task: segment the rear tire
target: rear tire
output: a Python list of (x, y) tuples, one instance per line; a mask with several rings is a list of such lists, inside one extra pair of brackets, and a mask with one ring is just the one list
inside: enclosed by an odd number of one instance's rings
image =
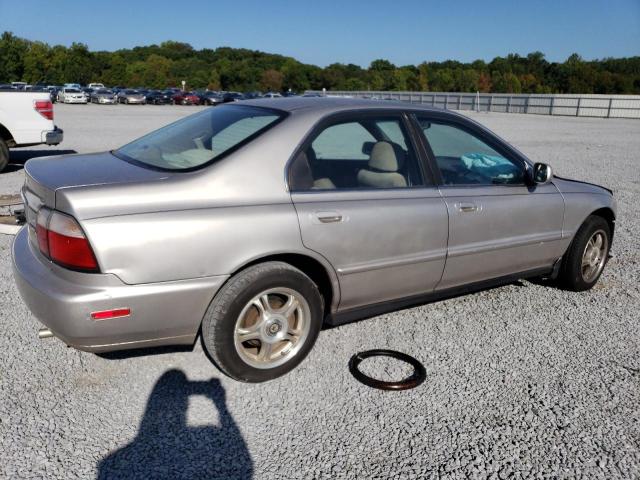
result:
[(605, 219), (599, 216), (591, 215), (584, 222), (576, 234), (563, 259), (558, 279), (560, 286), (573, 291), (583, 291), (591, 289), (597, 282), (608, 260), (611, 243), (611, 231), (609, 225)]
[(223, 373), (239, 381), (255, 383), (271, 380), (283, 375), (295, 368), (309, 353), (318, 336), (323, 321), (323, 303), (321, 295), (315, 283), (301, 271), (284, 262), (267, 262), (250, 267), (231, 278), (216, 295), (205, 314), (202, 324), (202, 344), (210, 359)]
[(3, 139), (0, 139), (0, 172), (1, 172), (5, 169), (9, 162), (9, 151), (8, 147), (6, 143)]

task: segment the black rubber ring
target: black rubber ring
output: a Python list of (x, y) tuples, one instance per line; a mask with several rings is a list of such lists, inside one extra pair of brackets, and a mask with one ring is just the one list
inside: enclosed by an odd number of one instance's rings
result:
[[(404, 390), (414, 388), (423, 383), (426, 378), (426, 371), (423, 365), (416, 359), (404, 353), (391, 350), (380, 349), (376, 349), (358, 353), (351, 357), (349, 364), (349, 369), (352, 375), (359, 381), (364, 384), (373, 388), (384, 390)], [(363, 360), (378, 356), (385, 356), (397, 359), (405, 362), (413, 366), (414, 371), (411, 375), (400, 381), (396, 382), (390, 382), (375, 379), (366, 375), (359, 370), (359, 365)]]

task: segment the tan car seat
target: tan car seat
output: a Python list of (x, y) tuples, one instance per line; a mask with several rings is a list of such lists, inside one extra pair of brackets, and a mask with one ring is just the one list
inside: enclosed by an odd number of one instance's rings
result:
[(357, 178), (360, 186), (380, 188), (399, 188), (407, 186), (406, 178), (401, 174), (397, 172), (401, 166), (401, 160), (393, 146), (389, 142), (383, 141), (379, 141), (373, 147), (370, 156), (367, 169), (361, 169), (358, 173)]
[(336, 189), (335, 184), (328, 178), (314, 179), (307, 154), (302, 151), (293, 163), (291, 170), (291, 175), (294, 180), (295, 178), (295, 185), (292, 187), (296, 190), (325, 189)]

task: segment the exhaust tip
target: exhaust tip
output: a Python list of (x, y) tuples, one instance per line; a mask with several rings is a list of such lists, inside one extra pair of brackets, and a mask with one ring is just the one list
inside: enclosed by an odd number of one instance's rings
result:
[(54, 337), (54, 335), (52, 331), (48, 328), (40, 328), (38, 332), (38, 338), (40, 339), (44, 339)]

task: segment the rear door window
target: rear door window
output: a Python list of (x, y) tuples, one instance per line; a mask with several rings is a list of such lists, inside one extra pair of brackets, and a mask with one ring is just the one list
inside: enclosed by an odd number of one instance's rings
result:
[(318, 132), (315, 137), (298, 155), (291, 165), (289, 173), (291, 191), (323, 190), (407, 188), (425, 185), (418, 158), (413, 148), (401, 116), (390, 114), (374, 115), (368, 114), (349, 120), (344, 120), (328, 125)]
[(368, 142), (375, 142), (375, 137), (370, 133), (358, 122), (347, 122), (331, 126), (326, 129), (313, 141), (312, 146), (316, 159), (349, 160), (367, 160), (368, 156), (363, 151), (363, 146)]

